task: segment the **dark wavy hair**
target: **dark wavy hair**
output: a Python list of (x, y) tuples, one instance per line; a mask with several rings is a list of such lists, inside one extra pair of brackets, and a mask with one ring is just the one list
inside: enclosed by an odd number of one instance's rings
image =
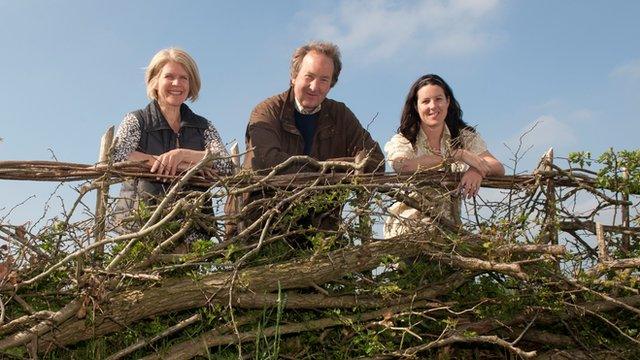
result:
[(463, 113), (450, 87), (440, 76), (433, 74), (428, 74), (421, 77), (414, 82), (409, 91), (402, 111), (398, 132), (411, 142), (414, 147), (415, 145), (418, 133), (420, 130), (420, 117), (417, 110), (418, 92), (421, 88), (427, 85), (435, 85), (441, 87), (449, 101), (445, 123), (448, 128), (451, 135), (452, 144), (453, 148), (460, 148), (462, 145), (458, 139), (461, 129), (475, 130), (462, 120)]

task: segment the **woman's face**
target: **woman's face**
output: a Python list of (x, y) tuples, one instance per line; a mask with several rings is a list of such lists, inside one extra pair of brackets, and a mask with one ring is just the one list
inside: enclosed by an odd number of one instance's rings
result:
[(419, 89), (417, 93), (417, 102), (416, 107), (421, 120), (421, 124), (430, 127), (439, 127), (443, 126), (446, 118), (450, 100), (445, 94), (444, 90), (440, 86), (428, 84)]
[(165, 64), (161, 70), (158, 76), (157, 93), (158, 91), (158, 103), (162, 105), (175, 106), (179, 106), (186, 101), (189, 93), (189, 86), (190, 86), (188, 74), (184, 67), (179, 63), (170, 61)]

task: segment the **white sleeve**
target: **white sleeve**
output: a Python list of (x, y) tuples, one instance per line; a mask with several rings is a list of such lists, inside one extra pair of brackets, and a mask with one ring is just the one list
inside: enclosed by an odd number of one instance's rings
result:
[(415, 152), (409, 140), (405, 138), (402, 134), (396, 134), (385, 144), (384, 149), (387, 155), (387, 161), (390, 163), (395, 160), (408, 159), (415, 157)]

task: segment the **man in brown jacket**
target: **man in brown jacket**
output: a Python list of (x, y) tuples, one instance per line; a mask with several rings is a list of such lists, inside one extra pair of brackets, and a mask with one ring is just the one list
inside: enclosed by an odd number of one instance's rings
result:
[[(352, 158), (362, 151), (369, 157), (367, 171), (384, 171), (384, 156), (379, 146), (362, 126), (350, 109), (343, 103), (326, 98), (329, 91), (337, 82), (342, 66), (338, 47), (334, 44), (322, 42), (313, 42), (296, 49), (291, 60), (291, 86), (287, 91), (269, 98), (256, 106), (251, 114), (246, 133), (246, 147), (249, 151), (245, 157), (243, 167), (247, 169), (260, 170), (270, 169), (295, 155), (307, 155), (319, 161), (340, 158)], [(293, 166), (282, 171), (289, 174), (301, 170), (300, 166)]]
[[(384, 156), (379, 146), (362, 126), (356, 117), (344, 103), (325, 98), (337, 81), (342, 67), (338, 46), (324, 42), (312, 42), (295, 50), (291, 62), (290, 76), (290, 88), (284, 92), (266, 99), (253, 109), (246, 132), (246, 153), (243, 165), (245, 169), (264, 172), (284, 162), (292, 156), (305, 155), (320, 161), (335, 159), (355, 158), (359, 152), (368, 158), (364, 170), (368, 172), (384, 171)], [(302, 218), (297, 224), (304, 227), (308, 225), (323, 229), (336, 229), (339, 222), (341, 204), (326, 204), (328, 211), (310, 210), (309, 215)], [(279, 173), (292, 173), (318, 170), (306, 166), (301, 162), (282, 169)], [(262, 211), (253, 209), (244, 219), (250, 222), (255, 220)], [(255, 193), (243, 202), (247, 204), (253, 200), (270, 195), (263, 193)], [(309, 247), (308, 241), (296, 239), (294, 246)], [(228, 229), (235, 229), (234, 224), (229, 224)]]

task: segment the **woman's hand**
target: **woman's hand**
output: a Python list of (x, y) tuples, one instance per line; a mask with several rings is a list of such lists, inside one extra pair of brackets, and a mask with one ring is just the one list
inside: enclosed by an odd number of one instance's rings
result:
[(470, 167), (463, 175), (458, 188), (463, 198), (465, 197), (469, 199), (477, 195), (483, 178), (482, 174), (474, 167)]
[(160, 175), (174, 175), (179, 171), (187, 169), (195, 163), (194, 158), (193, 150), (183, 149), (174, 149), (155, 157), (155, 160), (151, 168), (150, 172), (159, 174)]

